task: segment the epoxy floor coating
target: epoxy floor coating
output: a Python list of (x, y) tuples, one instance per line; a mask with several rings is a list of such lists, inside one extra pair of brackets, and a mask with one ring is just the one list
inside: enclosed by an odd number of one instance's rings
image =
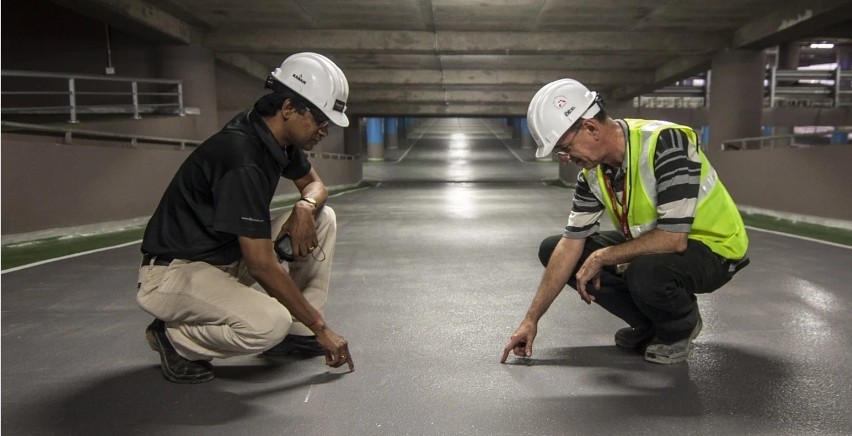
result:
[(399, 150), (387, 150), (387, 163), (365, 164), (365, 176), (383, 181), (379, 186), (334, 197), (329, 203), (337, 211), (339, 230), (327, 321), (349, 340), (357, 370), (327, 369), (320, 358), (269, 360), (255, 356), (215, 361), (217, 380), (192, 386), (169, 384), (160, 374), (157, 355), (148, 349), (143, 332), (150, 319), (134, 302), (138, 244), (6, 273), (2, 277), (2, 432), (9, 435), (490, 435), (705, 434), (826, 435), (852, 434), (852, 346), (852, 267), (851, 249), (754, 230), (750, 231), (752, 264), (721, 290), (698, 298), (705, 324), (689, 362), (665, 367), (644, 362), (641, 356), (615, 349), (612, 333), (624, 325), (598, 307), (585, 305), (568, 287), (541, 321), (533, 358), (498, 364), (502, 349), (528, 307), (542, 271), (536, 256), (540, 239), (562, 231), (573, 191), (544, 185), (540, 180), (557, 176), (555, 163), (524, 162), (533, 152), (517, 148), (494, 121), (445, 119), (423, 124)]

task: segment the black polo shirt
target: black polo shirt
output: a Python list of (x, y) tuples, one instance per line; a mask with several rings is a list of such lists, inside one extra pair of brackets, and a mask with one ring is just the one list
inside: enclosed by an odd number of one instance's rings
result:
[(236, 116), (219, 132), (209, 138), (190, 154), (174, 176), (146, 228), (142, 245), (142, 252), (166, 257), (206, 262), (217, 265), (228, 264), (242, 257), (237, 237), (271, 238), (271, 220), (269, 207), (280, 177), (294, 180), (305, 176), (312, 167), (303, 151), (293, 146), (282, 148), (274, 138), (262, 118), (252, 110)]

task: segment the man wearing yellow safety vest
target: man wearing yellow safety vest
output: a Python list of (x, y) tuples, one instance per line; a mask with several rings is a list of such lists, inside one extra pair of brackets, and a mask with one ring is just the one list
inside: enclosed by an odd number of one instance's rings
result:
[[(501, 362), (505, 362), (510, 352), (522, 357), (530, 357), (539, 321), (567, 282), (587, 304), (595, 302), (630, 325), (615, 332), (615, 344), (622, 348), (644, 350), (645, 361), (663, 364), (681, 362), (688, 358), (692, 342), (703, 326), (695, 294), (712, 292), (727, 283), (736, 272), (747, 264), (748, 240), (741, 217), (733, 201), (699, 147), (695, 132), (688, 127), (667, 122), (632, 119), (616, 120), (609, 117), (598, 94), (573, 79), (561, 79), (544, 86), (532, 99), (528, 113), (530, 131), (538, 146), (536, 156), (540, 158), (554, 153), (562, 164), (573, 162), (583, 168), (578, 177), (571, 214), (563, 234), (547, 238), (541, 244), (539, 256), (546, 269), (530, 308), (504, 349)], [(606, 213), (617, 230), (599, 232), (599, 220)]]

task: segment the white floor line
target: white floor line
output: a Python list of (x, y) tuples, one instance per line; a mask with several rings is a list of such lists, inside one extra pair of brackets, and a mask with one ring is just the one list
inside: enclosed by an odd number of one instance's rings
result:
[(804, 240), (812, 242), (819, 243), (836, 247), (849, 249), (852, 250), (852, 246), (845, 245), (823, 240), (816, 239), (792, 234), (786, 233), (770, 230), (749, 226), (745, 226), (747, 229), (757, 231), (783, 236)]
[(432, 123), (421, 131), (420, 135), (408, 148), (397, 160), (385, 163), (395, 164), (399, 163), (406, 158), (409, 153), (413, 148), (423, 137), (427, 132), (435, 123), (433, 120)]
[(525, 164), (529, 163), (521, 158), (511, 147), (510, 145), (495, 132), (491, 125), (486, 124), (486, 127), (488, 127), (494, 137), (499, 140), (518, 161)]
[[(141, 244), (142, 240), (133, 241), (113, 246), (106, 247), (68, 255), (56, 258), (49, 259), (15, 267), (7, 269), (0, 270), (0, 275), (4, 274), (8, 272), (12, 272), (45, 264), (58, 261), (77, 257), (95, 253), (128, 246), (136, 244)], [(336, 197), (345, 194), (371, 188), (371, 186), (367, 186), (355, 189), (334, 194), (328, 197)], [(282, 209), (283, 207), (272, 209), (272, 211)]]
[[(113, 246), (96, 249), (55, 258), (40, 261), (3, 270), (0, 270), (0, 274), (3, 274), (41, 265), (58, 261), (82, 256), (95, 253), (128, 246), (136, 244), (140, 244), (143, 240), (139, 240), (133, 241)], [(140, 254), (140, 260), (141, 258), (141, 252)]]

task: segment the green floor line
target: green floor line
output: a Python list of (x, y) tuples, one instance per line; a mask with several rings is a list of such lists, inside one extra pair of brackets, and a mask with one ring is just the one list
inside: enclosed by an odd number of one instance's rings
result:
[(785, 233), (816, 239), (848, 246), (852, 246), (852, 230), (823, 226), (815, 224), (797, 222), (765, 215), (744, 213), (741, 212), (744, 223), (748, 226)]
[[(91, 235), (76, 235), (47, 238), (11, 244), (3, 244), (0, 248), (0, 269), (4, 270), (41, 261), (102, 248), (114, 246), (142, 239), (144, 231), (144, 225), (113, 232), (102, 233)], [(333, 187), (329, 189), (329, 196), (364, 188), (374, 187), (378, 183), (371, 181), (362, 181), (356, 185), (339, 188)], [(275, 201), (270, 205), (272, 209), (289, 206), (295, 202), (295, 198)]]
[(47, 238), (8, 245), (4, 244), (0, 250), (0, 269), (6, 269), (41, 261), (101, 248), (113, 246), (141, 239), (145, 227), (139, 226), (116, 232), (112, 232), (93, 235), (68, 236)]

